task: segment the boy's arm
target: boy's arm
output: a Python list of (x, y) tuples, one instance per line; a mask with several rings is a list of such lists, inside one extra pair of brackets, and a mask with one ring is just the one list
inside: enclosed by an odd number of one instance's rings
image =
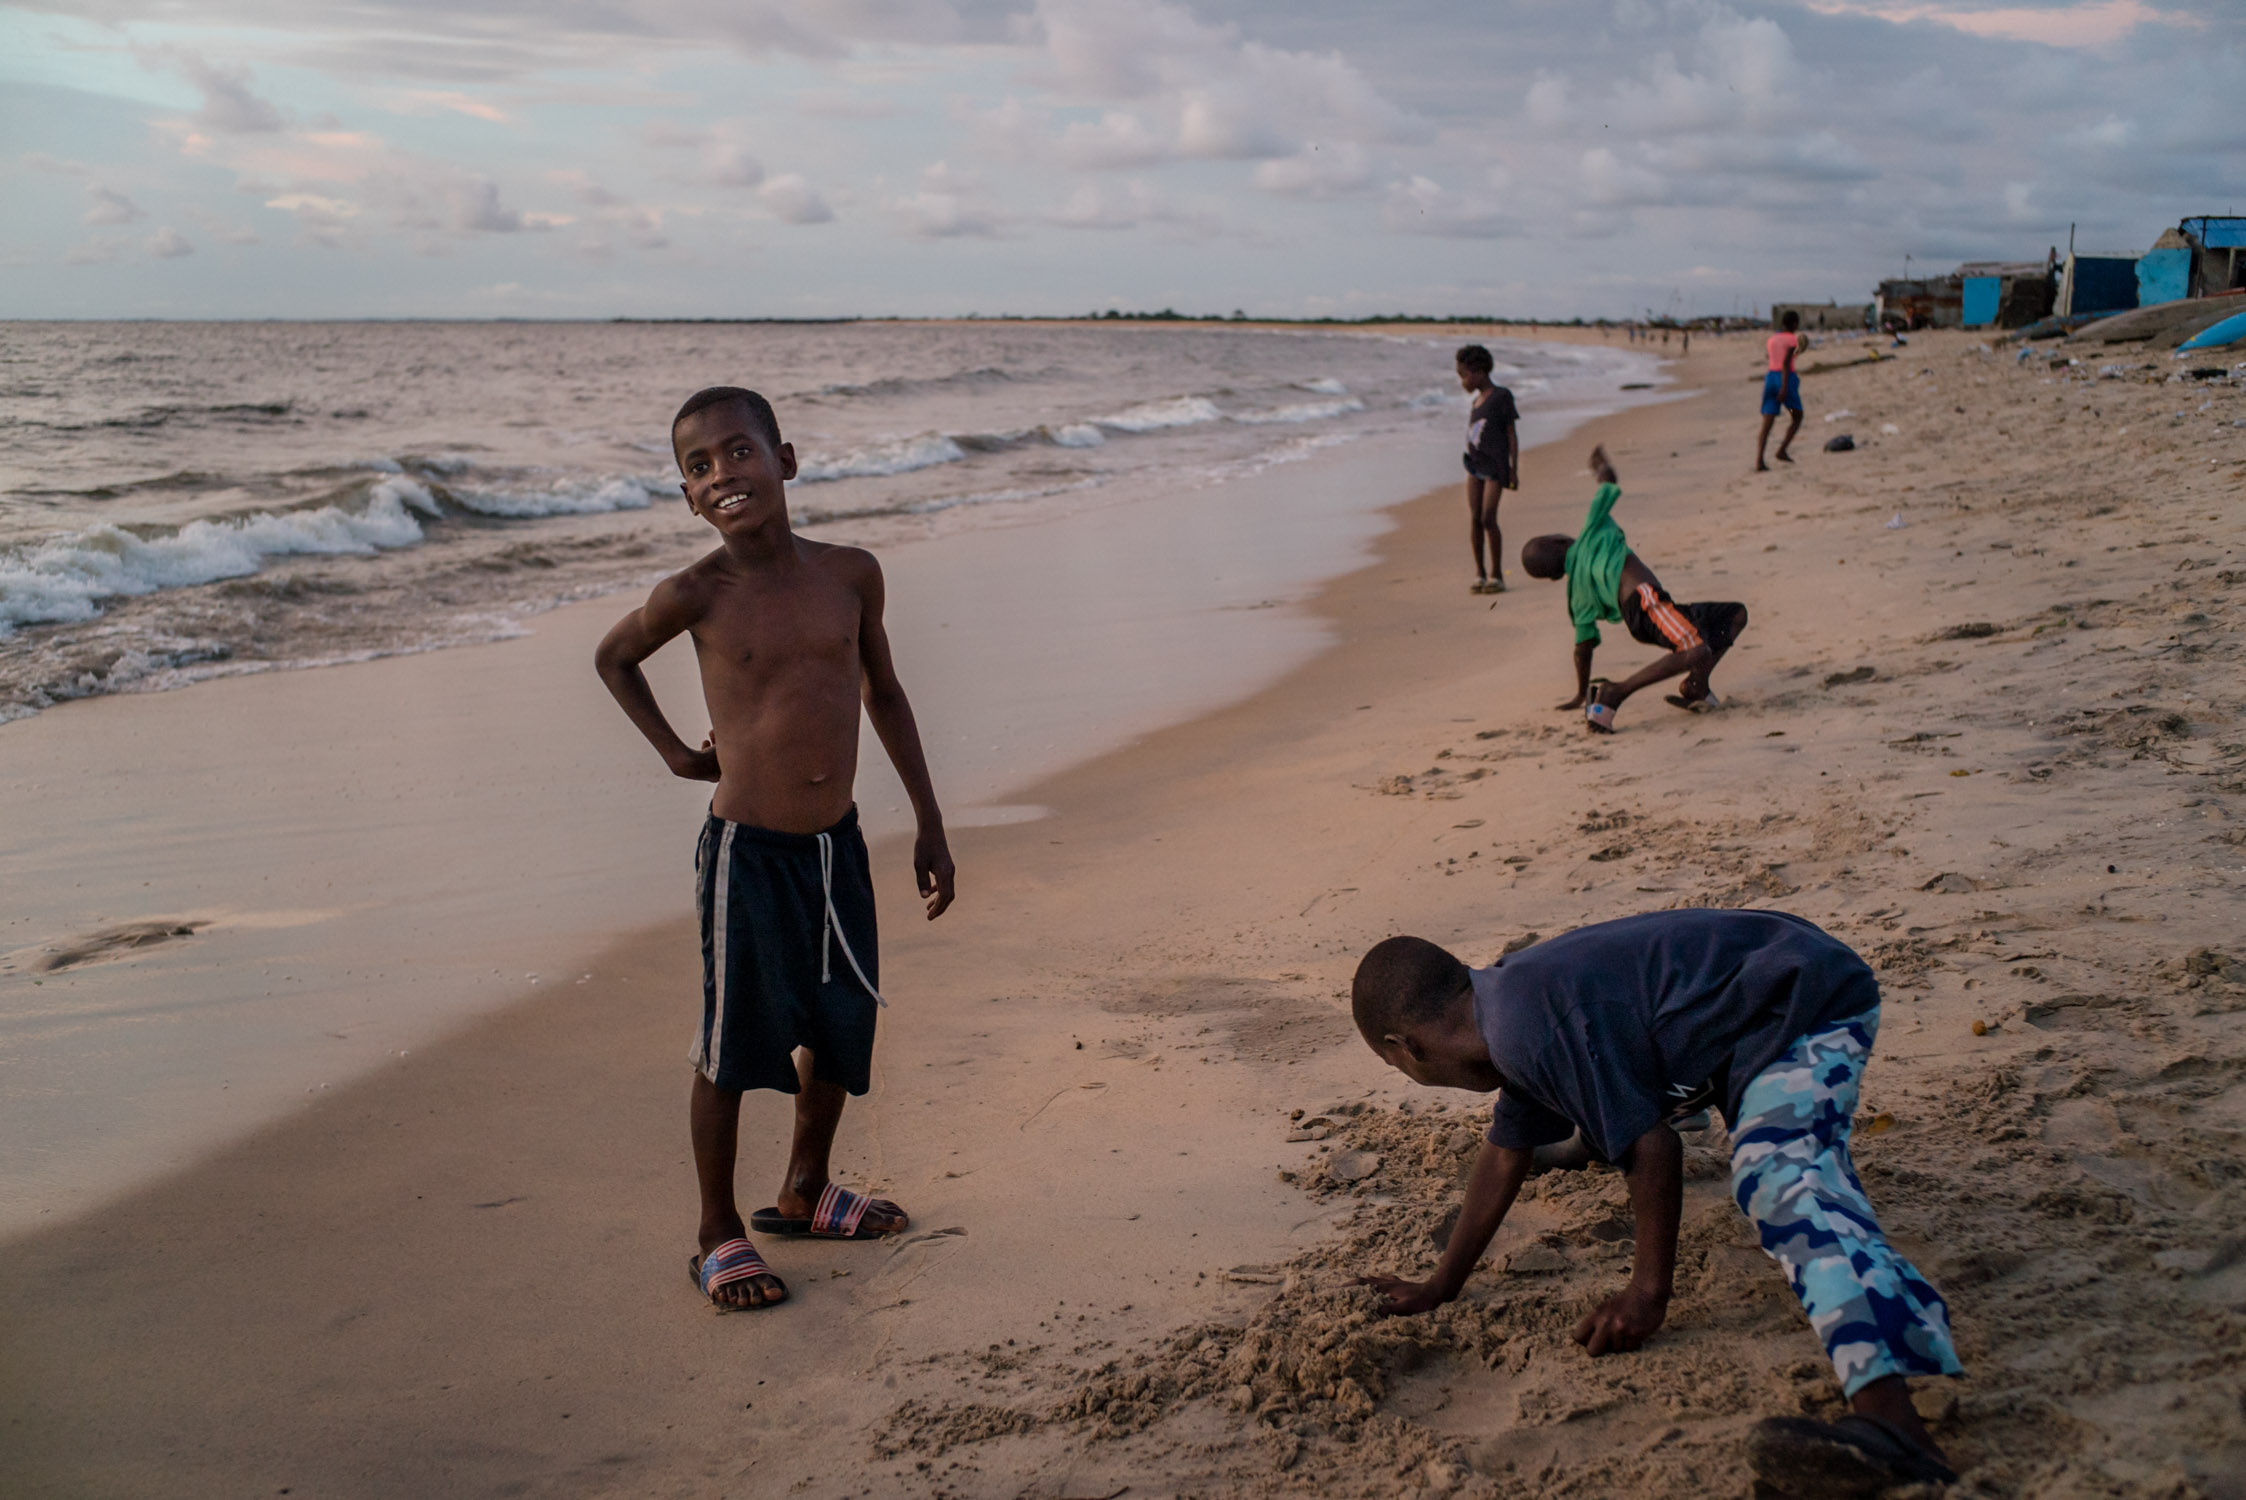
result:
[(1509, 457), (1507, 487), (1517, 491), (1520, 487), (1520, 450), (1518, 424), (1518, 420), (1507, 424), (1507, 433)]
[(1385, 1294), (1381, 1312), (1388, 1315), (1406, 1315), (1424, 1312), (1456, 1298), (1495, 1234), (1528, 1175), (1534, 1153), (1483, 1142), (1469, 1180), (1460, 1214), (1438, 1266), (1428, 1281), (1415, 1283), (1391, 1276), (1358, 1277), (1358, 1284), (1370, 1285)]
[(1625, 1166), (1635, 1227), (1634, 1271), (1629, 1285), (1582, 1320), (1573, 1336), (1593, 1356), (1636, 1349), (1662, 1325), (1671, 1295), (1681, 1214), (1682, 1142), (1666, 1123), (1657, 1125), (1633, 1143)]
[(1577, 640), (1574, 646), (1573, 661), (1576, 673), (1576, 693), (1572, 699), (1557, 706), (1561, 712), (1583, 708), (1589, 699), (1592, 663), (1598, 640)]
[(918, 890), (927, 901), (927, 916), (932, 921), (953, 902), (955, 870), (912, 709), (896, 674), (883, 620), (885, 589), (879, 566), (869, 555), (861, 587), (862, 609), (859, 638), (862, 672), (861, 697), (874, 728), (899, 776), (915, 812), (917, 828), (914, 862)]
[(673, 729), (659, 707), (639, 665), (663, 645), (691, 627), (700, 612), (697, 598), (675, 576), (658, 583), (645, 605), (622, 618), (596, 648), (595, 668), (626, 714), (678, 777), (716, 782), (721, 772), (712, 742), (707, 737), (699, 751), (688, 746)]

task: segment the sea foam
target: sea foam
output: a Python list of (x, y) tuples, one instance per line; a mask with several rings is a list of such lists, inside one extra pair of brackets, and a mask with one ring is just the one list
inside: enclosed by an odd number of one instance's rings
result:
[(439, 503), (426, 487), (407, 477), (386, 477), (371, 487), (362, 506), (351, 510), (338, 505), (194, 521), (173, 531), (145, 535), (111, 524), (100, 524), (0, 556), (0, 636), (23, 624), (85, 621), (100, 613), (100, 601), (255, 574), (267, 558), (296, 555), (364, 555), (416, 545), (425, 535), (415, 514), (440, 515)]
[(832, 457), (814, 457), (801, 462), (796, 482), (809, 483), (857, 477), (876, 477), (894, 475), (965, 460), (966, 452), (954, 438), (938, 432), (926, 432), (914, 436), (877, 441)]
[(1100, 427), (1130, 433), (1142, 433), (1220, 421), (1223, 414), (1211, 400), (1195, 396), (1179, 396), (1139, 404), (1113, 414), (1092, 419)]

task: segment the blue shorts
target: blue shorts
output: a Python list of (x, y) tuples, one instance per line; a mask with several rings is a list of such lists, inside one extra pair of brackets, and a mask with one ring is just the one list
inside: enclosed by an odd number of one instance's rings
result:
[(1776, 417), (1782, 408), (1797, 413), (1804, 411), (1800, 396), (1798, 373), (1773, 370), (1766, 373), (1762, 392), (1761, 411), (1762, 416)]

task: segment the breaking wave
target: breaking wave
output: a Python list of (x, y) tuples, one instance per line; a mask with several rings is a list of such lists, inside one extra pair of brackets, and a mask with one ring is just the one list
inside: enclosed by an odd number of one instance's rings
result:
[(1091, 419), (1099, 427), (1127, 433), (1142, 433), (1198, 425), (1222, 420), (1223, 413), (1207, 398), (1195, 396), (1180, 396), (1138, 404), (1113, 414)]
[(76, 622), (94, 618), (104, 600), (256, 574), (267, 558), (306, 555), (364, 555), (416, 545), (425, 537), (418, 515), (433, 518), (441, 514), (440, 504), (427, 488), (411, 478), (389, 477), (375, 483), (357, 510), (331, 504), (312, 509), (193, 521), (173, 531), (144, 535), (110, 524), (95, 525), (0, 557), (0, 636), (23, 624)]

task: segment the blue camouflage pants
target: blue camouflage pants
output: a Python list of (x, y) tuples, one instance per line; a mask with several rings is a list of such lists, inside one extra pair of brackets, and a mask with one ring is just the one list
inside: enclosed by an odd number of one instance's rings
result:
[(1849, 1157), (1848, 1147), (1861, 1076), (1877, 1032), (1879, 1013), (1876, 1007), (1801, 1039), (1748, 1085), (1733, 1129), (1732, 1187), (1735, 1201), (1758, 1229), (1762, 1247), (1782, 1268), (1830, 1356), (1846, 1396), (1887, 1375), (1961, 1374), (1942, 1297), (1886, 1241)]

